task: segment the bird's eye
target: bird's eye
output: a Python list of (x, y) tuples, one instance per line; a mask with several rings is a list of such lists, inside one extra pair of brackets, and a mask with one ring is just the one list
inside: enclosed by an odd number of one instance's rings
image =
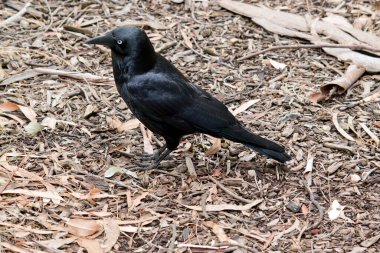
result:
[(121, 45), (123, 42), (122, 40), (117, 40), (117, 44)]

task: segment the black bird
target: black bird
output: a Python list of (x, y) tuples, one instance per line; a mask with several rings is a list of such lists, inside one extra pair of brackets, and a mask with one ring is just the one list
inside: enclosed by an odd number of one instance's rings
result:
[(157, 159), (149, 168), (155, 168), (172, 151), (177, 148), (181, 139), (184, 135), (196, 133), (204, 133), (219, 138), (225, 138), (232, 141), (241, 143), (259, 153), (283, 163), (291, 159), (282, 146), (259, 136), (244, 127), (229, 111), (226, 106), (208, 93), (190, 82), (178, 69), (162, 56), (156, 52), (144, 30), (131, 26), (125, 26), (117, 28), (106, 34), (87, 41), (88, 44), (96, 44), (103, 45), (111, 49), (112, 55), (113, 74), (118, 91), (133, 113), (148, 129), (164, 138), (167, 144), (159, 152)]

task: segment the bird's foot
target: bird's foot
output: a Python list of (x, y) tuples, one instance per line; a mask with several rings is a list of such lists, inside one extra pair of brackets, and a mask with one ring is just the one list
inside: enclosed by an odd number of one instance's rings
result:
[(155, 160), (154, 161), (158, 160), (161, 154), (166, 148), (166, 146), (162, 146), (164, 147), (161, 147), (156, 151), (152, 154), (144, 153), (140, 155), (140, 160), (145, 161)]

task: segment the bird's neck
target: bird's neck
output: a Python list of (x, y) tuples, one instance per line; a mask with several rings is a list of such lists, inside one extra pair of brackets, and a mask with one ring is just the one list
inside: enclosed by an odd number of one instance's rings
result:
[(132, 56), (125, 56), (117, 54), (112, 51), (112, 61), (114, 78), (117, 85), (119, 86), (127, 84), (130, 79), (137, 75), (139, 75), (147, 72), (153, 68), (156, 62), (156, 54), (154, 51), (148, 53), (140, 54)]

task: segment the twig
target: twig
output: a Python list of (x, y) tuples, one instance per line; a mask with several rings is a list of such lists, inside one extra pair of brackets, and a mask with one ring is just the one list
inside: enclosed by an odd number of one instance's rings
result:
[[(317, 207), (319, 215), (317, 221), (313, 222), (315, 223), (305, 229), (304, 231), (308, 231), (315, 228), (319, 226), (319, 225), (322, 221), (323, 217), (323, 210), (319, 203), (315, 200), (314, 195), (310, 188), (305, 180), (302, 180), (302, 183), (308, 192), (310, 197), (310, 201)], [(300, 233), (299, 238), (301, 238), (302, 234), (301, 235)]]
[(31, 2), (29, 2), (31, 1), (27, 2), (21, 10), (14, 15), (12, 16), (0, 23), (0, 27), (3, 27), (10, 23), (14, 22), (20, 19), (26, 12), (28, 7), (30, 6)]
[(297, 241), (300, 242), (303, 234), (306, 230), (308, 228), (308, 224), (306, 224), (301, 230), (297, 238)]
[(176, 225), (174, 224), (172, 224), (172, 236), (171, 238), (169, 247), (167, 252), (169, 253), (173, 253), (174, 251), (175, 241), (177, 236), (176, 233)]
[[(82, 170), (75, 169), (71, 169), (71, 171), (76, 173), (85, 175), (91, 177), (108, 182), (119, 186), (122, 187), (126, 188), (132, 191), (133, 191), (137, 190), (135, 188), (124, 183), (120, 181), (108, 179), (104, 177), (92, 174), (89, 173)], [(156, 200), (160, 200), (162, 199), (151, 193), (149, 193), (148, 196), (149, 196)]]
[(251, 58), (258, 55), (271, 51), (282, 49), (292, 49), (311, 48), (346, 48), (356, 50), (366, 50), (376, 52), (380, 52), (380, 49), (364, 45), (351, 45), (331, 44), (317, 44), (319, 45), (311, 44), (301, 44), (299, 45), (287, 45), (273, 46), (257, 52), (250, 53), (245, 56), (239, 58), (236, 60), (240, 61)]
[(161, 46), (161, 47), (156, 50), (157, 53), (159, 53), (167, 49), (176, 45), (177, 43), (177, 41), (172, 41), (167, 43), (166, 43)]
[(219, 182), (214, 178), (211, 176), (209, 176), (209, 179), (212, 181), (219, 187), (228, 194), (238, 200), (249, 204), (250, 203), (252, 203), (252, 200), (249, 200), (239, 196), (235, 193), (230, 190)]
[(249, 252), (258, 253), (260, 252), (253, 247), (253, 246), (251, 247), (247, 246), (237, 243), (220, 243), (213, 245), (216, 246), (221, 247), (226, 246), (231, 247), (235, 246), (241, 248), (242, 248), (248, 251)]
[(206, 219), (210, 218), (209, 217), (206, 211), (206, 203), (208, 195), (208, 191), (207, 191), (203, 193), (201, 198), (201, 202), (200, 203), (202, 208), (202, 212), (205, 218)]

